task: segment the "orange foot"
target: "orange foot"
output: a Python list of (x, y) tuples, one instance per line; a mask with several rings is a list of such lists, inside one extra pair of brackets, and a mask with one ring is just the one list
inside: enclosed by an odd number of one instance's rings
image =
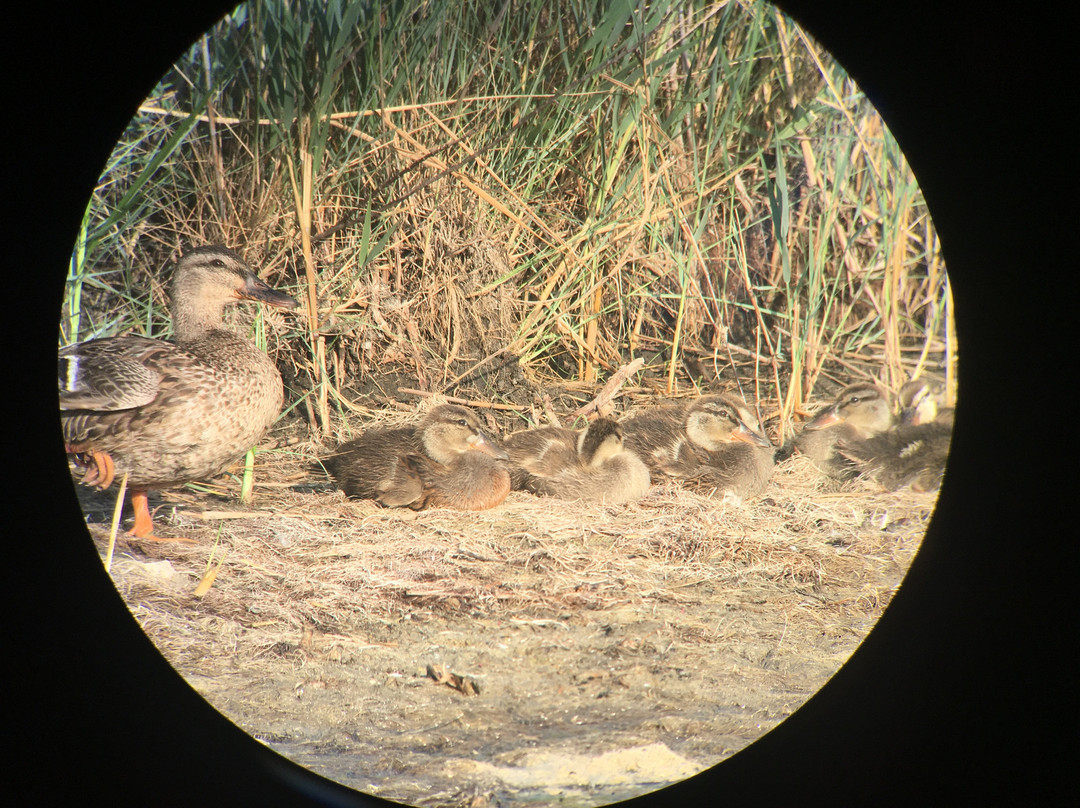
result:
[(81, 481), (85, 484), (96, 487), (102, 490), (106, 489), (113, 483), (115, 476), (114, 462), (108, 453), (96, 450), (92, 450), (84, 452), (76, 452), (76, 463), (87, 468)]
[(131, 494), (131, 501), (134, 511), (135, 523), (128, 535), (140, 539), (150, 541), (170, 541), (194, 543), (193, 539), (181, 537), (159, 537), (153, 534), (153, 526), (152, 517), (149, 510), (147, 492), (143, 490), (133, 490)]

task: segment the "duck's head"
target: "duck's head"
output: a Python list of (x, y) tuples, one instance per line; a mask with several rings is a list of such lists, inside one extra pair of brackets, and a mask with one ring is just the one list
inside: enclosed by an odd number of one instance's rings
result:
[(900, 407), (900, 423), (915, 425), (929, 423), (936, 420), (939, 414), (939, 406), (944, 394), (944, 386), (939, 382), (924, 377), (919, 379), (907, 382), (901, 388), (898, 395)]
[(584, 463), (591, 466), (598, 466), (623, 450), (623, 435), (621, 426), (614, 420), (609, 418), (598, 418), (580, 433), (578, 440), (578, 453)]
[(880, 389), (873, 384), (859, 383), (844, 388), (834, 402), (805, 425), (804, 429), (812, 431), (844, 424), (851, 428), (861, 438), (868, 438), (888, 430), (892, 425), (892, 416), (887, 399)]
[(498, 459), (509, 459), (507, 454), (493, 437), (486, 431), (477, 415), (467, 408), (456, 405), (441, 405), (432, 409), (421, 422), (418, 428), (425, 451), (435, 461), (446, 464), (468, 451), (478, 451)]
[(171, 295), (175, 328), (180, 334), (219, 324), (223, 307), (244, 300), (250, 300), (285, 309), (295, 309), (298, 304), (295, 299), (270, 287), (256, 276), (250, 267), (237, 253), (222, 246), (213, 245), (195, 248), (184, 254), (178, 262), (173, 278)]
[(764, 448), (772, 446), (768, 439), (750, 425), (757, 421), (745, 403), (732, 395), (719, 394), (700, 397), (689, 406), (686, 412), (685, 430), (691, 442), (709, 451), (717, 451), (726, 443), (741, 441)]

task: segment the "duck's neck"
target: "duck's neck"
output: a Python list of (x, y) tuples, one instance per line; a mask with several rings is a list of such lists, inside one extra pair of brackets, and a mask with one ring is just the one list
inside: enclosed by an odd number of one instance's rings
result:
[(603, 465), (612, 458), (620, 454), (623, 450), (623, 446), (622, 442), (610, 437), (606, 439), (597, 447), (592, 456), (588, 461), (588, 465), (594, 468), (597, 468)]
[(207, 300), (175, 293), (171, 309), (175, 342), (182, 344), (194, 342), (213, 330), (222, 328), (222, 318), (225, 302), (220, 300)]

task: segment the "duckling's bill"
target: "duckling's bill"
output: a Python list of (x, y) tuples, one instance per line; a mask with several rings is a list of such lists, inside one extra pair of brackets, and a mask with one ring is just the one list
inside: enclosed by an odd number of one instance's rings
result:
[(732, 431), (731, 436), (731, 440), (744, 442), (764, 448), (772, 448), (771, 442), (766, 438), (740, 420), (737, 428)]
[(478, 432), (466, 439), (470, 449), (480, 451), (497, 459), (504, 460), (509, 460), (509, 456), (505, 450), (500, 447), (494, 439), (481, 431)]
[(833, 424), (838, 423), (842, 420), (836, 406), (830, 406), (825, 410), (817, 414), (815, 417), (805, 424), (804, 429), (810, 431), (824, 428)]

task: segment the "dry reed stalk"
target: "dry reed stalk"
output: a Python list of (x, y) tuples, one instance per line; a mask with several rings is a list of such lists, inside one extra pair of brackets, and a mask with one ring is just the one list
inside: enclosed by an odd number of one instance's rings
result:
[(305, 268), (306, 292), (308, 323), (308, 338), (312, 351), (313, 372), (317, 395), (318, 419), (312, 426), (321, 434), (326, 434), (329, 427), (328, 378), (326, 369), (325, 338), (320, 332), (318, 305), (318, 280), (312, 248), (313, 172), (313, 157), (309, 145), (311, 125), (310, 120), (304, 120), (300, 128), (301, 179), (298, 185), (292, 154), (287, 154), (287, 159)]
[(957, 399), (957, 393), (958, 377), (957, 372), (958, 354), (954, 306), (951, 285), (946, 278), (945, 285), (946, 337), (946, 406), (955, 406)]
[(213, 585), (224, 563), (224, 555), (216, 565), (208, 569), (206, 573), (191, 594), (197, 598), (203, 598), (209, 591)]
[(123, 476), (115, 504), (109, 532), (107, 548), (104, 563), (106, 573), (110, 572), (114, 553), (117, 535), (121, 519), (122, 509), (127, 487), (128, 478), (128, 474), (126, 471)]
[(450, 396), (444, 394), (410, 388), (400, 387), (396, 390), (400, 394), (414, 395), (425, 398), (436, 397), (441, 401), (448, 403), (486, 409), (503, 410), (513, 412), (520, 410), (519, 406), (487, 401), (482, 401)]
[(630, 377), (641, 370), (644, 365), (644, 358), (638, 357), (631, 362), (620, 367), (612, 376), (597, 395), (589, 402), (576, 410), (567, 417), (572, 421), (582, 417), (586, 417), (591, 413), (598, 415), (604, 415), (610, 408), (610, 404), (621, 388)]

